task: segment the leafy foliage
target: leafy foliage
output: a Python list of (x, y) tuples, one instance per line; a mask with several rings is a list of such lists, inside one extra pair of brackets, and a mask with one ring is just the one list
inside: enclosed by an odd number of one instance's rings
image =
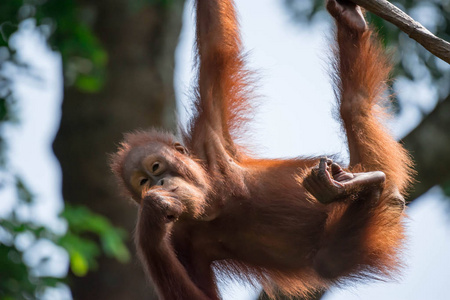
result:
[[(38, 271), (40, 265), (45, 263), (50, 257), (42, 257), (41, 262), (33, 266), (28, 265), (23, 254), (43, 239), (51, 241), (56, 245), (63, 247), (68, 252), (70, 259), (70, 270), (77, 276), (84, 276), (91, 270), (96, 269), (98, 256), (103, 253), (122, 262), (128, 262), (130, 255), (123, 241), (126, 237), (125, 231), (115, 227), (104, 217), (94, 213), (84, 207), (67, 206), (61, 215), (68, 223), (67, 232), (62, 236), (57, 235), (45, 227), (18, 218), (16, 212), (22, 207), (32, 205), (33, 197), (26, 186), (20, 179), (16, 177), (17, 204), (9, 217), (0, 221), (0, 299), (33, 299), (44, 292), (47, 287), (54, 287), (58, 284), (65, 283), (65, 279), (45, 276), (40, 276)], [(18, 241), (25, 233), (30, 243), (25, 249), (18, 247)], [(93, 241), (92, 237), (99, 239), (99, 243)]]
[[(75, 0), (69, 0), (62, 1), (56, 0), (49, 0), (45, 1), (37, 0), (5, 0), (0, 5), (0, 47), (6, 50), (13, 59), (14, 50), (10, 48), (8, 42), (11, 35), (17, 31), (19, 23), (26, 19), (35, 18), (38, 30), (48, 38), (48, 41), (52, 48), (59, 51), (62, 55), (66, 79), (66, 83), (70, 85), (74, 85), (84, 92), (96, 92), (100, 90), (104, 83), (104, 78), (107, 61), (107, 55), (98, 40), (92, 32), (89, 22), (89, 14), (78, 9)], [(2, 63), (0, 56), (0, 64)]]
[(107, 55), (100, 43), (92, 31), (89, 22), (90, 17), (88, 11), (81, 11), (73, 0), (60, 1), (56, 0), (49, 0), (41, 5), (36, 6), (36, 12), (33, 16), (36, 20), (38, 25), (41, 25), (43, 30), (48, 30), (51, 34), (49, 38), (49, 44), (61, 53), (63, 60), (65, 75), (68, 84), (73, 84), (81, 90), (87, 92), (96, 92), (100, 90), (104, 83), (105, 68), (107, 63)]
[[(17, 201), (12, 211), (6, 218), (0, 219), (0, 299), (38, 299), (46, 289), (65, 283), (65, 279), (43, 276), (39, 272), (39, 268), (51, 258), (44, 256), (38, 264), (30, 265), (25, 256), (26, 251), (41, 241), (46, 240), (66, 250), (70, 258), (70, 269), (76, 276), (83, 276), (97, 267), (98, 256), (103, 253), (112, 258), (124, 262), (128, 261), (130, 256), (124, 241), (127, 236), (123, 230), (115, 227), (104, 217), (94, 213), (85, 207), (75, 206), (66, 206), (60, 217), (67, 221), (67, 232), (63, 235), (58, 235), (47, 228), (19, 217), (18, 211), (26, 207), (31, 210), (35, 197), (23, 180), (10, 169), (4, 156), (6, 145), (2, 135), (2, 126), (16, 120), (14, 116), (16, 99), (11, 89), (12, 78), (5, 68), (9, 65), (26, 70), (27, 66), (17, 57), (15, 49), (10, 46), (10, 38), (18, 29), (21, 22), (30, 18), (35, 18), (38, 30), (48, 39), (50, 45), (61, 53), (66, 77), (65, 83), (74, 85), (83, 92), (97, 92), (103, 87), (105, 71), (108, 58), (106, 53), (92, 31), (85, 12), (80, 11), (73, 0), (6, 0), (0, 2), (0, 173), (10, 179), (8, 183), (16, 193)], [(19, 242), (25, 235), (30, 244), (23, 248)], [(5, 188), (5, 184), (0, 180), (0, 189)]]
[(37, 294), (42, 293), (44, 287), (54, 287), (61, 280), (57, 278), (45, 277), (34, 278), (29, 276), (29, 270), (27, 265), (23, 261), (22, 256), (22, 252), (15, 247), (0, 244), (0, 278), (3, 278), (0, 282), (0, 299), (6, 300), (7, 299), (33, 299)]
[[(100, 215), (92, 213), (88, 208), (80, 206), (74, 207), (66, 204), (65, 211), (61, 214), (69, 222), (69, 229), (65, 236), (59, 239), (58, 244), (64, 247), (68, 252), (70, 256), (70, 263), (72, 272), (78, 276), (84, 276), (89, 270), (97, 267), (96, 259), (102, 251), (108, 256), (116, 259), (122, 262), (127, 262), (130, 257), (128, 250), (123, 242), (126, 235), (124, 230), (113, 227), (109, 221), (104, 217)], [(100, 245), (92, 241), (90, 237), (83, 237), (88, 234), (92, 234), (100, 239)]]

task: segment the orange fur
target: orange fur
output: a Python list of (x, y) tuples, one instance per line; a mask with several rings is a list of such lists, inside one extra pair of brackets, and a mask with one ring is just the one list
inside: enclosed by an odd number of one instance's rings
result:
[(341, 29), (337, 34), (337, 48), (335, 52), (334, 66), (336, 71), (333, 77), (335, 82), (335, 92), (340, 104), (340, 111), (350, 146), (351, 165), (355, 170), (362, 171), (379, 170), (385, 173), (389, 181), (398, 188), (402, 194), (407, 186), (411, 182), (412, 168), (412, 162), (406, 150), (392, 138), (380, 121), (388, 114), (384, 110), (387, 104), (386, 89), (386, 83), (391, 67), (386, 56), (383, 52), (380, 43), (376, 38), (376, 34), (370, 31), (365, 31), (356, 43), (348, 38), (346, 32)]

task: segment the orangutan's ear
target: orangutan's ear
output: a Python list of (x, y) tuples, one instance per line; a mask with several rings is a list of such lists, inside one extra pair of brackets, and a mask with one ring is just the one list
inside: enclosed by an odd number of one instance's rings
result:
[(184, 146), (177, 142), (175, 143), (173, 144), (175, 145), (173, 145), (175, 149), (179, 152), (183, 154), (188, 155), (188, 151), (187, 150)]

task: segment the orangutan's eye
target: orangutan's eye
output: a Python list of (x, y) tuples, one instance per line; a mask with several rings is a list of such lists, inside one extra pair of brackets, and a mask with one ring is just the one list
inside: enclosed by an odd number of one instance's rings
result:
[(143, 178), (140, 182), (140, 186), (141, 186), (147, 183), (148, 182), (148, 178)]
[(154, 173), (159, 169), (160, 165), (158, 162), (155, 162), (152, 166), (152, 172)]

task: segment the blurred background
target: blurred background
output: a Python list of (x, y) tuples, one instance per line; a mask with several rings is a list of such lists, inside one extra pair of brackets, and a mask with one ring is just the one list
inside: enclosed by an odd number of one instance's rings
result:
[[(107, 164), (108, 154), (114, 152), (123, 133), (138, 128), (160, 127), (175, 131), (179, 120), (182, 125), (189, 117), (191, 84), (194, 77), (192, 56), (194, 33), (192, 1), (173, 0), (2, 0), (0, 4), (0, 299), (156, 299), (136, 257), (132, 237), (137, 208), (129, 201), (119, 196)], [(403, 276), (395, 282), (355, 284), (316, 295), (315, 299), (450, 299), (450, 99), (450, 67), (386, 22), (369, 14), (370, 22), (377, 30), (395, 65), (391, 87), (393, 119), (388, 120), (388, 127), (412, 154), (418, 171), (417, 180), (410, 192), (407, 225), (409, 235)], [(248, 64), (259, 75), (258, 106), (248, 139), (260, 157), (291, 157), (301, 155), (339, 154), (344, 161), (348, 156), (343, 133), (336, 119), (333, 95), (329, 78), (329, 57), (333, 23), (325, 11), (322, 0), (238, 0), (243, 39), (249, 55)], [(402, 0), (393, 2), (441, 38), (450, 40), (450, 0)], [(264, 299), (258, 288), (220, 277), (223, 299)]]

